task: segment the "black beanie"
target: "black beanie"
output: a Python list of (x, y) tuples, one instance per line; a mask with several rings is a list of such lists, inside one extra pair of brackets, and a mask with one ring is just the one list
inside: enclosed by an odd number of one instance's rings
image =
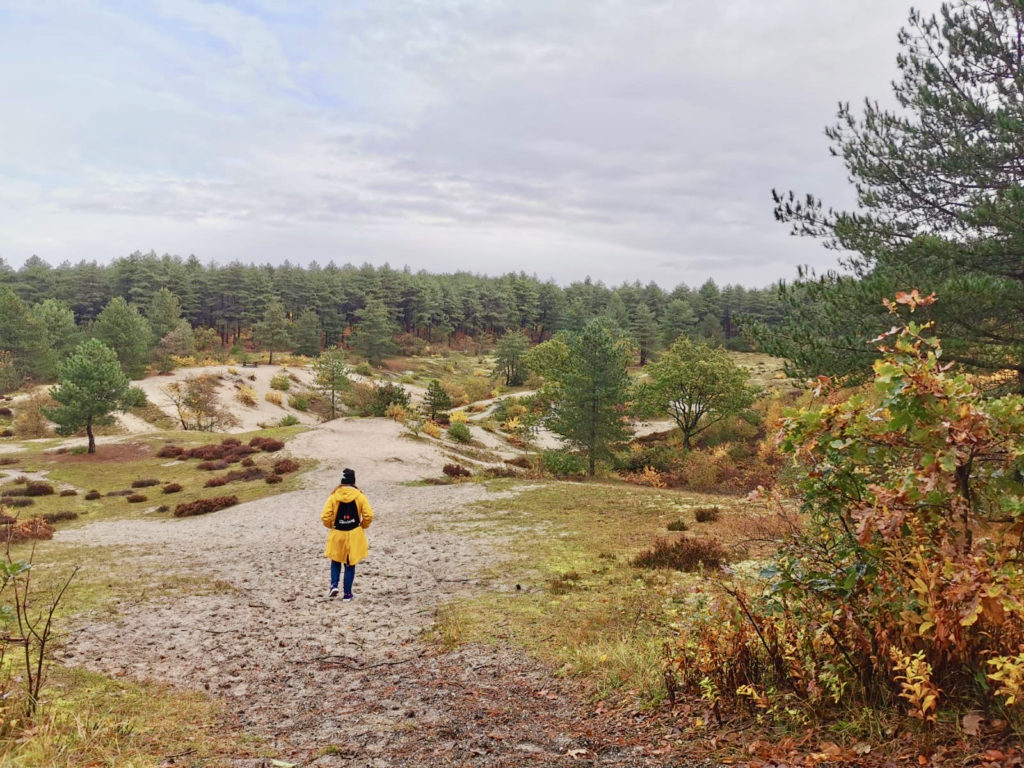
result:
[(355, 485), (355, 471), (350, 468), (345, 468), (342, 472), (340, 483), (342, 485)]

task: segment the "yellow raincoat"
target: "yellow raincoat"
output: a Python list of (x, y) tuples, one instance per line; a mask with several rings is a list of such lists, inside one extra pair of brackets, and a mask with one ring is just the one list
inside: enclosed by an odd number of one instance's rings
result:
[[(333, 561), (354, 565), (368, 555), (368, 544), (364, 529), (370, 526), (373, 516), (373, 511), (365, 495), (353, 485), (340, 485), (332, 493), (324, 505), (321, 517), (323, 525), (330, 529), (326, 546), (325, 556)], [(338, 502), (356, 502), (360, 518), (360, 526), (349, 531), (337, 530), (333, 528)]]

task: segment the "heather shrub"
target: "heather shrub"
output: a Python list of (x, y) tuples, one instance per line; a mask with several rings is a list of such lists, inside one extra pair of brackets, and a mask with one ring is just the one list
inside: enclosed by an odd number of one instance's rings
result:
[(532, 464), (529, 458), (525, 456), (517, 456), (513, 458), (504, 460), (506, 464), (523, 469), (528, 469), (532, 468)]
[(35, 503), (33, 499), (24, 497), (7, 497), (5, 496), (3, 500), (3, 505), (7, 507), (16, 508), (31, 506)]
[(25, 496), (36, 497), (40, 496), (51, 495), (55, 493), (55, 491), (52, 485), (48, 483), (40, 481), (30, 481), (25, 485), (24, 494)]
[(159, 480), (151, 478), (146, 479), (142, 479), (134, 481), (130, 484), (132, 488), (140, 488), (151, 487), (160, 484)]
[(696, 508), (694, 511), (695, 520), (700, 523), (713, 522), (720, 519), (721, 509), (716, 506), (707, 506)]
[(249, 481), (247, 480), (263, 479), (266, 473), (261, 469), (257, 467), (250, 467), (243, 470), (234, 470), (228, 473), (225, 477), (228, 482), (232, 482), (238, 480)]
[(242, 467), (251, 467), (255, 465), (255, 461), (250, 457), (245, 457), (247, 458), (242, 459), (240, 463)]
[(71, 511), (59, 511), (57, 512), (44, 514), (42, 517), (46, 522), (52, 524), (64, 521), (78, 519), (78, 513)]
[(121, 490), (111, 491), (106, 494), (107, 497), (115, 497), (128, 496), (133, 495), (134, 491), (127, 489), (123, 489)]
[(227, 477), (223, 476), (215, 476), (210, 478), (204, 483), (204, 487), (212, 488), (213, 487), (219, 487), (224, 485), (228, 483)]
[(165, 494), (170, 494), (179, 492), (183, 489), (181, 485), (177, 483), (168, 483), (162, 487), (162, 492)]
[(284, 442), (276, 439), (257, 436), (251, 439), (249, 445), (264, 452), (275, 452), (282, 449), (284, 446)]
[(77, 496), (78, 492), (74, 489), (65, 489), (60, 491), (59, 496), (62, 497), (70, 497)]
[(199, 499), (193, 502), (176, 505), (173, 515), (176, 517), (195, 516), (221, 510), (239, 503), (237, 496), (223, 496), (204, 499)]
[(265, 477), (265, 482), (268, 484), (276, 484), (282, 482), (283, 478), (279, 475), (275, 474), (270, 474)]
[(95, 500), (101, 498), (102, 494), (97, 490), (91, 490), (85, 494), (84, 498), (87, 500)]
[(686, 531), (688, 527), (684, 520), (680, 518), (680, 519), (670, 522), (667, 526), (667, 530), (675, 532), (679, 532)]
[(157, 452), (155, 456), (162, 458), (177, 458), (186, 450), (180, 446), (172, 444), (162, 446)]
[(723, 545), (718, 540), (699, 538), (692, 538), (683, 536), (674, 540), (658, 539), (652, 548), (637, 555), (633, 561), (634, 566), (646, 568), (663, 568), (691, 572), (702, 567), (706, 569), (717, 569), (728, 561), (727, 554)]
[(197, 469), (208, 471), (219, 471), (225, 469), (229, 466), (229, 462), (222, 460), (217, 460), (213, 461), (202, 461), (196, 465)]
[(147, 496), (140, 494), (132, 494), (126, 497), (126, 501), (129, 503), (141, 503), (147, 501)]
[(471, 471), (461, 465), (454, 463), (449, 463), (444, 465), (443, 472), (447, 477), (458, 478), (470, 477), (473, 473)]
[(274, 472), (278, 474), (285, 474), (297, 471), (300, 467), (300, 465), (296, 460), (285, 458), (274, 463), (273, 468)]

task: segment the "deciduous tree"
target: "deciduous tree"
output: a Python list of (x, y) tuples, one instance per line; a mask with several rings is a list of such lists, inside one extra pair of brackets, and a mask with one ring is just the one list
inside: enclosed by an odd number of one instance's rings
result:
[(748, 384), (748, 373), (733, 362), (726, 351), (681, 337), (654, 363), (648, 366), (649, 381), (641, 385), (638, 399), (643, 409), (649, 412), (666, 414), (673, 418), (682, 432), (685, 447), (690, 448), (694, 437), (712, 425), (749, 407), (754, 400), (754, 393)]

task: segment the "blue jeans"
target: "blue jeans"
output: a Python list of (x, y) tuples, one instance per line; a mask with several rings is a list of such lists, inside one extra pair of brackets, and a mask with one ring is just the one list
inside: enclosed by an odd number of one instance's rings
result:
[[(351, 594), (355, 573), (355, 566), (346, 563), (344, 566), (343, 588), (344, 594)], [(330, 565), (331, 571), (331, 589), (337, 588), (341, 573), (342, 563), (332, 560)]]

